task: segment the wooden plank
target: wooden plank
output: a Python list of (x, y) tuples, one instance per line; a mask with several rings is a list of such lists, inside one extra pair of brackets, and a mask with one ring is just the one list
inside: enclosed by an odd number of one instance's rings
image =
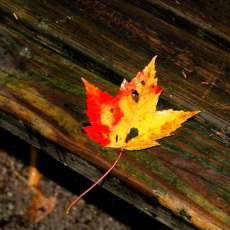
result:
[(192, 32), (198, 36), (202, 38), (208, 39), (213, 42), (221, 46), (225, 46), (226, 44), (230, 42), (230, 32), (229, 28), (230, 18), (229, 14), (230, 6), (228, 0), (218, 1), (200, 1), (182, 0), (184, 1), (178, 0), (173, 1), (169, 0), (164, 0), (160, 1), (154, 0), (147, 0), (143, 1), (137, 0), (131, 0), (130, 3), (135, 4), (141, 8), (143, 8), (148, 11), (173, 24), (182, 27), (187, 30), (193, 30)]
[[(195, 36), (162, 21), (150, 14), (124, 1), (119, 6), (115, 0), (111, 6), (99, 1), (76, 1), (69, 6), (62, 3), (55, 3), (55, 9), (51, 1), (42, 4), (37, 1), (25, 4), (20, 1), (0, 1), (0, 8), (3, 16), (0, 25), (1, 56), (0, 67), (0, 109), (19, 119), (48, 139), (75, 153), (100, 168), (106, 169), (110, 165), (116, 154), (113, 150), (103, 149), (88, 140), (81, 128), (86, 120), (84, 109), (84, 95), (80, 77), (83, 76), (109, 92), (114, 93), (117, 88), (117, 84), (125, 76), (129, 78), (146, 64), (152, 53), (160, 54), (158, 71), (161, 84), (167, 89), (160, 103), (164, 106), (171, 106), (175, 108), (201, 109), (202, 113), (198, 118), (190, 121), (181, 129), (177, 131), (175, 136), (161, 141), (161, 146), (141, 152), (137, 151), (127, 152), (114, 171), (115, 175), (127, 184), (151, 199), (157, 199), (159, 203), (196, 226), (216, 229), (227, 228), (229, 223), (229, 171), (228, 138), (226, 134), (229, 129), (228, 99), (229, 89), (227, 78), (229, 55), (226, 51), (210, 43), (206, 43)], [(188, 79), (183, 76), (182, 71), (186, 72)], [(17, 14), (17, 20), (12, 14)]]

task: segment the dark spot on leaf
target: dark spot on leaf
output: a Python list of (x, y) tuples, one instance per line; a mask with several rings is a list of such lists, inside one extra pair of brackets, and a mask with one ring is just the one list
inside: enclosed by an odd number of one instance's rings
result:
[(136, 102), (140, 101), (139, 100), (139, 92), (138, 94), (137, 90), (132, 90), (132, 91), (131, 95), (133, 100)]
[(129, 132), (126, 137), (125, 142), (126, 143), (132, 139), (133, 138), (137, 136), (138, 136), (138, 129), (136, 128), (131, 128)]
[(116, 135), (115, 138), (116, 142), (118, 142), (118, 135)]
[(145, 81), (143, 80), (142, 79), (141, 83), (144, 87), (145, 84)]
[(114, 109), (112, 108), (111, 107), (110, 112), (113, 113)]

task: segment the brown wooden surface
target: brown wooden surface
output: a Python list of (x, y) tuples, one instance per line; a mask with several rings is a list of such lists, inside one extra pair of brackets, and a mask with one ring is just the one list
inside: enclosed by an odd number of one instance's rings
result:
[[(3, 112), (0, 121), (1, 126), (14, 133), (17, 127), (17, 134), (33, 144), (34, 133), (29, 130), (34, 130), (49, 140), (80, 156), (100, 168), (106, 169), (117, 154), (114, 150), (103, 149), (90, 141), (80, 128), (86, 123), (84, 90), (80, 77), (84, 77), (114, 95), (124, 77), (130, 79), (147, 64), (152, 56), (158, 54), (157, 67), (159, 83), (166, 89), (160, 100), (158, 108), (170, 108), (202, 111), (198, 116), (188, 122), (171, 137), (160, 141), (162, 146), (142, 151), (128, 151), (114, 171), (115, 175), (129, 186), (153, 200), (157, 199), (159, 203), (195, 226), (206, 229), (229, 229), (230, 188), (229, 137), (230, 130), (229, 95), (229, 66), (228, 39), (214, 31), (208, 31), (208, 40), (188, 28), (186, 29), (147, 9), (130, 1), (88, 1), (37, 1), (29, 2), (0, 0), (0, 108)], [(28, 130), (5, 118), (10, 114), (27, 126)], [(219, 24), (224, 25), (224, 20), (215, 25), (215, 29), (228, 36)], [(63, 162), (74, 168), (74, 163), (67, 157)], [(161, 221), (167, 223), (168, 219), (160, 212), (158, 214)], [(180, 17), (165, 6), (163, 13), (167, 11), (175, 17)], [(61, 161), (60, 156), (52, 154)], [(168, 7), (173, 5), (165, 1)], [(194, 21), (190, 17), (189, 24)], [(225, 41), (218, 45), (219, 40)], [(215, 40), (210, 39), (212, 34)], [(201, 31), (206, 31), (204, 26)], [(174, 228), (173, 224), (167, 224)]]
[(131, 0), (129, 1), (144, 9), (157, 15), (161, 18), (185, 29), (193, 29), (196, 36), (207, 39), (218, 44), (223, 46), (229, 42), (230, 42), (230, 29), (229, 31), (230, 15), (229, 13), (230, 9), (230, 5), (228, 0), (212, 1), (204, 1), (182, 0), (160, 0), (162, 1), (154, 0)]

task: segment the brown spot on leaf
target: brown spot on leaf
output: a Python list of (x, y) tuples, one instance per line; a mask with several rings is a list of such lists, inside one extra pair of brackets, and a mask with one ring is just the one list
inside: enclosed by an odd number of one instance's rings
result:
[(144, 87), (145, 84), (145, 81), (143, 80), (142, 79), (141, 83)]
[(139, 135), (139, 132), (137, 128), (131, 128), (129, 132), (126, 137), (125, 142), (125, 143), (129, 143), (127, 142), (129, 141), (133, 138)]
[(131, 96), (133, 100), (137, 103), (139, 100), (139, 92), (138, 94), (137, 90), (132, 90)]

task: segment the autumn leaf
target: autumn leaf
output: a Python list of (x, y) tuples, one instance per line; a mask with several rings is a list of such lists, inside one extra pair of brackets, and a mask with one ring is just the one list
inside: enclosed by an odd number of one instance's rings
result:
[(175, 111), (171, 109), (159, 111), (156, 108), (159, 97), (163, 89), (157, 85), (157, 81), (155, 67), (155, 63), (156, 57), (154, 57), (149, 64), (145, 67), (143, 71), (137, 73), (136, 77), (133, 78), (131, 82), (123, 80), (119, 91), (115, 97), (106, 92), (102, 91), (86, 80), (82, 78), (86, 91), (86, 98), (87, 108), (86, 112), (91, 125), (83, 128), (90, 138), (104, 147), (120, 148), (118, 156), (114, 162), (104, 174), (91, 186), (79, 196), (75, 197), (68, 206), (65, 213), (69, 213), (70, 209), (86, 194), (102, 181), (114, 168), (122, 155), (124, 149), (133, 150), (139, 150), (149, 148), (160, 144), (157, 141), (157, 140), (170, 135), (188, 119), (198, 113), (198, 111), (187, 112), (183, 111)]
[(30, 221), (34, 223), (38, 223), (42, 221), (51, 213), (52, 213), (55, 207), (56, 203), (56, 197), (52, 196), (48, 197), (48, 198), (44, 196), (44, 195), (40, 190), (36, 190), (34, 196), (33, 194), (32, 200), (27, 209), (27, 215)]
[(159, 97), (163, 89), (157, 85), (157, 81), (155, 67), (155, 63), (156, 57), (154, 57), (149, 64), (145, 67), (143, 71), (137, 73), (136, 77), (133, 78), (131, 82), (124, 80), (121, 85), (120, 89), (116, 96), (112, 96), (106, 92), (102, 91), (95, 86), (84, 79), (82, 79), (85, 86), (87, 98), (87, 115), (91, 124), (91, 125), (83, 128), (91, 139), (105, 147), (121, 148), (131, 150), (139, 150), (159, 145), (157, 140), (170, 135), (188, 119), (198, 113), (197, 111), (188, 112), (182, 111), (175, 111), (171, 109), (159, 111), (156, 108)]

